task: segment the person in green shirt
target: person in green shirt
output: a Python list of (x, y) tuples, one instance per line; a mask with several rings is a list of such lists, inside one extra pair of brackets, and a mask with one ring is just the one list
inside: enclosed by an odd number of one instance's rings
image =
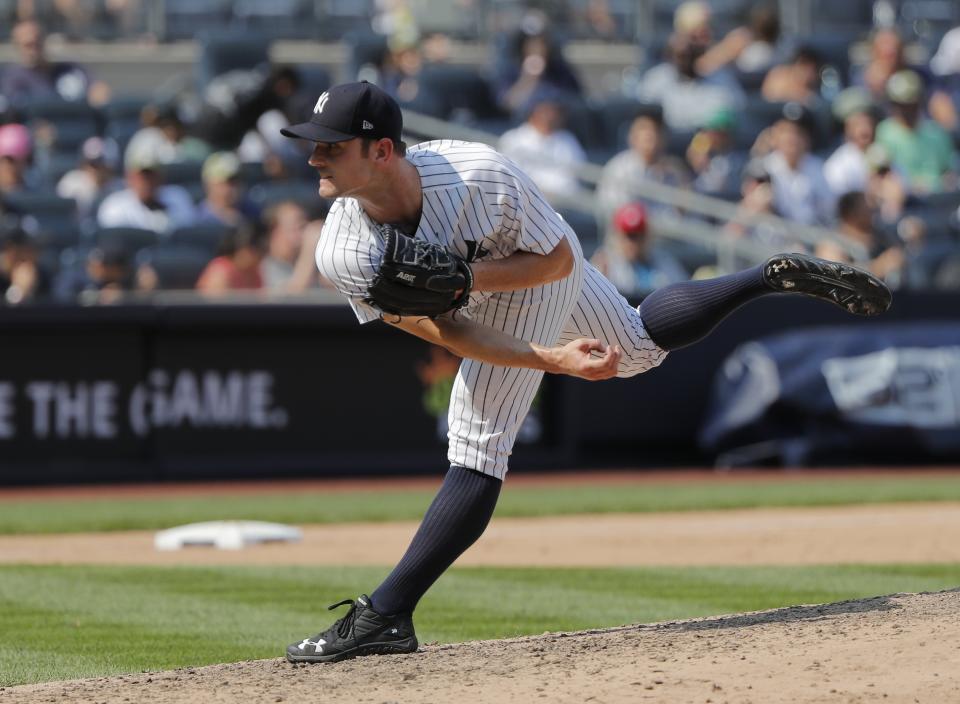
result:
[(886, 91), (890, 106), (891, 116), (878, 125), (875, 140), (886, 148), (895, 167), (903, 173), (910, 191), (917, 194), (930, 193), (954, 188), (958, 185), (955, 171), (956, 153), (950, 136), (939, 124), (922, 116), (921, 111), (924, 89), (921, 77), (915, 71), (904, 70), (896, 72), (888, 81)]

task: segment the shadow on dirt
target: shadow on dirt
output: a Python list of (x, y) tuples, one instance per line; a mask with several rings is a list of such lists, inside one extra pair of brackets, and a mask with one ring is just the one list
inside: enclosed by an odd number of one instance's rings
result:
[(690, 632), (754, 626), (778, 623), (785, 623), (816, 620), (838, 615), (893, 610), (901, 608), (896, 602), (898, 594), (846, 601), (820, 605), (790, 607), (757, 613), (717, 617), (700, 620), (640, 626), (638, 630)]

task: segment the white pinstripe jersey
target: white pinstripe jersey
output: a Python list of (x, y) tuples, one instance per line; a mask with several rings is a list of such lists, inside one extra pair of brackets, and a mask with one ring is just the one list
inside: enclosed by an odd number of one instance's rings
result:
[[(418, 144), (407, 151), (407, 158), (419, 171), (423, 193), (422, 215), (415, 238), (443, 244), (470, 261), (506, 258), (519, 250), (547, 255), (563, 238), (568, 238), (576, 260), (572, 273), (565, 279), (529, 289), (498, 293), (474, 292), (463, 314), (477, 323), (499, 329), (521, 339), (547, 345), (586, 336), (620, 344), (625, 353), (619, 374), (626, 377), (657, 365), (665, 353), (650, 342), (637, 313), (593, 267), (584, 262), (575, 233), (551, 207), (531, 180), (511, 161), (486, 145), (445, 140)], [(519, 428), (542, 378), (542, 371), (508, 368), (464, 359), (455, 382), (448, 414), (450, 464), (463, 466), (502, 478)], [(381, 313), (363, 300), (382, 259), (383, 239), (376, 224), (353, 198), (337, 198), (326, 219), (316, 254), (318, 268), (347, 298), (361, 323), (379, 319)]]

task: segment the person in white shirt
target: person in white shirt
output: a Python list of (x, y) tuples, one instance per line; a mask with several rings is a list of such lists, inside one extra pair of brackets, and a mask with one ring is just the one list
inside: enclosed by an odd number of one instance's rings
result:
[(131, 227), (149, 230), (163, 234), (179, 227), (193, 224), (197, 221), (194, 204), (188, 192), (180, 186), (162, 184), (162, 173), (161, 160), (154, 149), (146, 147), (126, 150), (125, 167), (127, 188), (107, 196), (100, 205), (97, 214), (97, 222), (102, 227)]
[(77, 168), (70, 170), (58, 181), (56, 189), (58, 196), (65, 198), (73, 198), (77, 203), (78, 211), (82, 219), (92, 215), (98, 201), (106, 193), (119, 189), (122, 185), (116, 174), (119, 164), (119, 148), (114, 140), (93, 136), (84, 141), (80, 151), (80, 161)]
[(808, 153), (813, 122), (809, 112), (798, 103), (787, 103), (784, 107), (783, 115), (771, 128), (771, 141), (773, 149), (765, 158), (764, 164), (771, 177), (775, 208), (787, 219), (806, 224), (826, 224), (831, 223), (835, 212), (835, 198), (824, 176), (822, 160)]
[(876, 122), (873, 105), (868, 96), (863, 95), (861, 100), (843, 105), (835, 103), (834, 113), (843, 120), (845, 141), (824, 163), (824, 175), (834, 195), (838, 197), (852, 191), (862, 191), (866, 189), (868, 177), (868, 168), (866, 158), (866, 150), (874, 141)]
[(526, 121), (521, 125), (504, 133), (500, 139), (499, 150), (515, 162), (531, 177), (547, 198), (576, 196), (581, 190), (577, 177), (577, 169), (586, 159), (586, 154), (575, 136), (564, 128), (564, 114), (562, 106), (555, 98), (544, 96), (532, 101)]

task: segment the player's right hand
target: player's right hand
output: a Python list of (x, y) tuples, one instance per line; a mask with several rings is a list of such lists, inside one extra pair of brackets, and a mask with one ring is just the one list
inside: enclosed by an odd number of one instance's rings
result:
[(619, 363), (622, 357), (622, 351), (617, 345), (609, 346), (597, 339), (588, 339), (582, 338), (573, 341), (557, 349), (557, 361), (561, 373), (593, 381), (608, 379), (616, 376)]

